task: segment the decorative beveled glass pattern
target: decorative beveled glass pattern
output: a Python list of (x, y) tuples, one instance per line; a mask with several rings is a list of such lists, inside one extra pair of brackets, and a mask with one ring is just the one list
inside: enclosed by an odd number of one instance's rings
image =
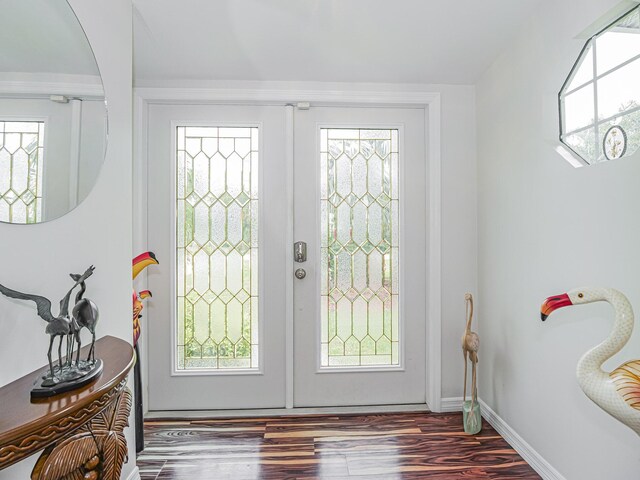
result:
[(259, 328), (258, 323), (258, 127), (233, 128), (221, 127), (177, 127), (177, 361), (177, 370), (210, 369), (258, 369)]
[(399, 232), (398, 160), (398, 131), (393, 129), (321, 129), (321, 325), (321, 367), (391, 366), (399, 364), (398, 268)]
[(0, 122), (0, 221), (27, 224), (36, 223), (42, 220), (42, 192), (43, 170), (44, 129), (44, 122), (21, 121), (13, 122)]

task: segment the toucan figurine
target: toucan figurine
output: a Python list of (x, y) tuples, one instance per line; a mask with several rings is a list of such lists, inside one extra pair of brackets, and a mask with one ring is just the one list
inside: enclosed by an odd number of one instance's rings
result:
[[(152, 296), (150, 290), (144, 290), (137, 293), (134, 288), (132, 297), (133, 303), (133, 342), (137, 360), (134, 369), (134, 390), (136, 403), (135, 408), (136, 448), (137, 453), (141, 452), (144, 448), (143, 409), (140, 363), (140, 358), (138, 346), (138, 342), (141, 332), (140, 318), (142, 317), (141, 312), (143, 308), (142, 300)], [(134, 279), (148, 266), (154, 264), (159, 264), (158, 260), (153, 252), (146, 252), (134, 258), (132, 262), (132, 278)]]
[[(148, 290), (141, 291), (138, 295), (134, 288), (133, 293), (133, 343), (136, 347), (140, 334), (141, 328), (139, 320), (142, 317), (141, 312), (143, 308), (142, 301), (144, 299), (152, 296), (151, 292)], [(134, 258), (132, 262), (132, 279), (134, 279), (148, 266), (154, 264), (159, 264), (158, 260), (153, 252), (146, 252)]]
[(148, 251), (139, 255), (133, 259), (132, 264), (132, 279), (135, 279), (139, 273), (145, 269), (148, 266), (152, 264), (159, 264), (158, 260), (153, 252)]

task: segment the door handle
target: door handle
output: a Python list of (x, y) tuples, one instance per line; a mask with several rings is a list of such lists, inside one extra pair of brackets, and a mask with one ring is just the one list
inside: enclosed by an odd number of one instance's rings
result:
[(307, 246), (306, 242), (300, 241), (294, 243), (294, 258), (295, 262), (300, 263), (304, 263), (307, 259)]

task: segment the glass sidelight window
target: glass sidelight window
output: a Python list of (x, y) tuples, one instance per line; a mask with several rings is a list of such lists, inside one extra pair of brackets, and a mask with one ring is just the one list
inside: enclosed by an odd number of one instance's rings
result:
[(347, 129), (323, 128), (320, 132), (321, 178), (321, 367), (395, 366), (399, 364), (399, 260), (398, 129)]
[(259, 365), (258, 288), (258, 127), (202, 127), (180, 126), (176, 130), (177, 244), (177, 323), (176, 328), (177, 370), (190, 370), (257, 369)]
[(44, 121), (0, 121), (0, 221), (12, 223), (36, 223), (42, 220), (42, 197), (44, 134)]

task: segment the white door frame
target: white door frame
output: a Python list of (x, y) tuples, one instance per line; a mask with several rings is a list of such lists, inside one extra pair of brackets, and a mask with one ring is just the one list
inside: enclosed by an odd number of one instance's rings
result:
[[(288, 140), (293, 138), (293, 106), (301, 102), (308, 102), (313, 106), (382, 106), (425, 108), (425, 134), (427, 162), (425, 183), (429, 189), (426, 201), (427, 224), (429, 228), (426, 253), (428, 264), (426, 300), (427, 304), (426, 341), (428, 350), (427, 355), (426, 401), (431, 411), (441, 412), (441, 169), (441, 94), (436, 92), (406, 91), (405, 87), (398, 85), (395, 89), (373, 90), (369, 84), (355, 90), (358, 85), (350, 85), (349, 91), (321, 88), (310, 89), (303, 85), (296, 88), (166, 88), (144, 87), (134, 89), (134, 161), (133, 172), (138, 181), (134, 186), (134, 247), (141, 252), (147, 249), (147, 220), (146, 216), (147, 192), (147, 144), (148, 104), (208, 104), (287, 105), (286, 136)], [(288, 304), (286, 323), (287, 342), (286, 408), (293, 408), (293, 283), (292, 276), (286, 287)], [(293, 271), (293, 259), (290, 251), (293, 241), (293, 141), (287, 147), (287, 173), (289, 244), (286, 245), (289, 271)], [(144, 386), (148, 385), (148, 375), (145, 367), (142, 375)], [(143, 347), (146, 340), (146, 324), (140, 342)]]

